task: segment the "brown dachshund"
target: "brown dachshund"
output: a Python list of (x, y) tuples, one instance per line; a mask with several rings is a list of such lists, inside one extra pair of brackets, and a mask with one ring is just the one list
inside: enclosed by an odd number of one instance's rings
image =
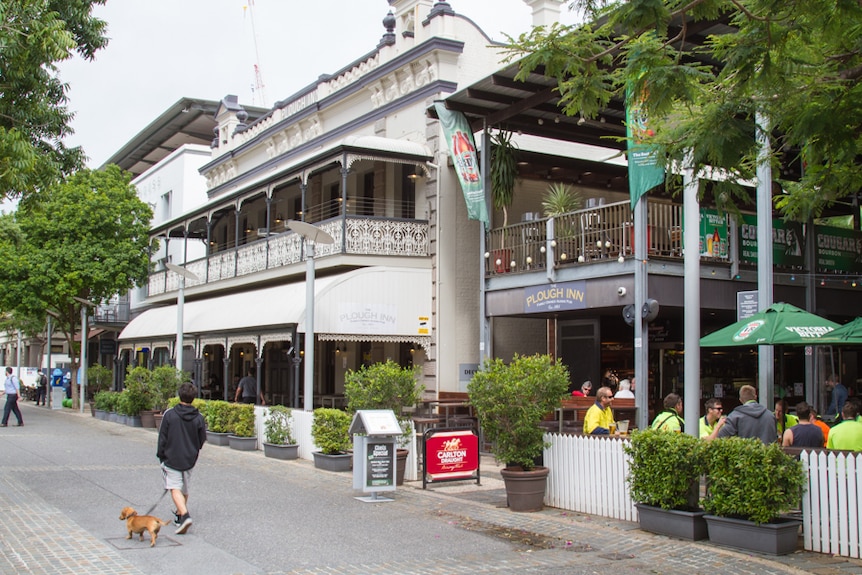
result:
[(143, 541), (143, 531), (149, 532), (151, 540), (151, 548), (155, 545), (160, 528), (164, 525), (168, 525), (168, 523), (156, 517), (148, 515), (139, 516), (133, 507), (124, 507), (121, 512), (119, 518), (121, 520), (126, 520), (126, 524), (128, 533), (126, 539), (131, 539), (134, 532), (140, 534), (140, 540)]

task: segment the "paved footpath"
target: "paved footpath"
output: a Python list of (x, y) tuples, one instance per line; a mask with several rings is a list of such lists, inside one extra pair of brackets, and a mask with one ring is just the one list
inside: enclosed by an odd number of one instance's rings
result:
[(193, 477), (190, 508), (195, 523), (186, 535), (174, 535), (172, 526), (162, 528), (156, 547), (150, 549), (148, 540), (125, 540), (124, 522), (118, 519), (120, 509), (129, 504), (142, 513), (157, 503), (154, 514), (168, 520), (172, 506), (168, 497), (161, 499), (161, 476), (155, 456), (156, 431), (103, 422), (67, 409), (54, 411), (24, 403), (25, 427), (0, 428), (0, 574), (77, 574), (138, 575), (146, 574), (221, 575), (267, 574), (272, 575), (454, 575), (484, 573), (503, 575), (606, 574), (777, 574), (862, 575), (862, 562), (801, 551), (781, 558), (739, 552), (706, 543), (687, 542), (641, 532), (637, 525), (549, 508), (539, 513), (514, 513), (505, 508), (504, 489), (492, 461), (483, 458), (484, 474), (481, 487), (469, 482), (441, 484), (421, 490), (421, 482), (410, 482), (392, 495), (394, 502), (365, 503), (355, 499), (351, 475), (317, 471), (309, 461), (272, 461), (259, 452), (237, 452), (225, 447), (205, 446)]

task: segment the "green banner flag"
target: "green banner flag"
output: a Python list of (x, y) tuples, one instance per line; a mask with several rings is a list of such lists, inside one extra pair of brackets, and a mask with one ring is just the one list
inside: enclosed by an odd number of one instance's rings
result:
[(439, 102), (434, 105), (445, 134), (447, 143), (454, 162), (465, 200), (469, 219), (478, 220), (485, 223), (486, 228), (489, 220), (482, 180), (478, 165), (478, 160), (471, 130), (463, 113), (448, 110), (443, 103)]
[(630, 92), (627, 97), (626, 116), (626, 127), (628, 139), (628, 168), (631, 209), (634, 210), (639, 199), (651, 189), (663, 183), (665, 176), (663, 165), (659, 165), (656, 147), (648, 143), (655, 133), (649, 126), (649, 120), (643, 108), (643, 98), (632, 98)]

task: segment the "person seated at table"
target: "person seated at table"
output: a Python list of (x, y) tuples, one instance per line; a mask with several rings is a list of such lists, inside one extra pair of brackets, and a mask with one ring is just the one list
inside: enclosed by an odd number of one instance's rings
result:
[(582, 383), (580, 390), (575, 390), (572, 392), (572, 396), (577, 397), (584, 397), (589, 396), (592, 390), (592, 385), (591, 381), (587, 380)]
[(791, 446), (798, 447), (809, 447), (818, 448), (824, 445), (823, 433), (820, 428), (812, 423), (810, 419), (810, 410), (807, 403), (803, 401), (796, 405), (796, 412), (799, 419), (797, 424), (786, 429), (782, 437), (782, 446), (787, 447)]
[(788, 413), (789, 410), (787, 402), (783, 399), (779, 399), (775, 404), (774, 416), (776, 420), (776, 429), (779, 440), (782, 439), (786, 430), (798, 424), (799, 420), (796, 416)]
[(816, 426), (820, 428), (823, 434), (824, 441), (823, 442), (823, 447), (826, 447), (828, 436), (830, 430), (830, 426), (820, 418), (818, 413), (814, 407), (814, 406), (809, 405), (809, 421)]
[(610, 435), (610, 425), (614, 422), (611, 406), (613, 399), (613, 395), (612, 390), (608, 387), (601, 387), (597, 390), (596, 401), (587, 411), (584, 418), (583, 431), (585, 435)]
[(670, 393), (665, 398), (663, 404), (665, 409), (656, 416), (650, 429), (682, 433), (685, 423), (680, 414), (683, 408), (682, 397), (675, 393)]
[(706, 414), (699, 419), (699, 437), (706, 441), (711, 441), (717, 437), (718, 433), (725, 422), (726, 418), (723, 414), (723, 407), (720, 399), (714, 397), (707, 400), (705, 403)]
[(827, 441), (827, 449), (843, 450), (862, 451), (862, 423), (856, 419), (859, 413), (854, 402), (846, 401), (843, 406), (841, 414), (843, 420), (838, 424), (831, 428), (829, 434)]
[(619, 390), (615, 393), (614, 398), (634, 399), (634, 394), (631, 390), (631, 383), (629, 379), (624, 379), (619, 382)]

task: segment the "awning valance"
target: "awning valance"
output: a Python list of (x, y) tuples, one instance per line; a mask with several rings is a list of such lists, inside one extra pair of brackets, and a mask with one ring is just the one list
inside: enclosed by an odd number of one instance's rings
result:
[[(430, 337), (431, 278), (429, 269), (381, 267), (368, 267), (338, 275), (315, 279), (315, 333), (367, 336), (395, 336)], [(305, 333), (306, 290), (304, 281), (284, 285), (186, 302), (183, 310), (184, 334), (189, 336), (270, 330), (296, 325), (299, 332)], [(119, 336), (120, 341), (142, 341), (176, 335), (177, 313), (176, 304), (147, 310), (129, 323)]]

